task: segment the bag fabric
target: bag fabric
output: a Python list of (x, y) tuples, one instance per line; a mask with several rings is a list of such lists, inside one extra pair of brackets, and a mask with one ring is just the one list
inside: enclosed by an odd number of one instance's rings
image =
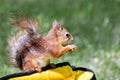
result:
[(43, 70), (41, 72), (33, 71), (23, 72), (11, 74), (0, 78), (0, 80), (96, 80), (96, 78), (94, 72), (91, 70), (86, 68), (80, 67), (71, 66), (68, 62), (62, 62), (64, 63), (59, 63), (55, 65), (55, 68), (53, 68), (49, 65), (41, 69)]

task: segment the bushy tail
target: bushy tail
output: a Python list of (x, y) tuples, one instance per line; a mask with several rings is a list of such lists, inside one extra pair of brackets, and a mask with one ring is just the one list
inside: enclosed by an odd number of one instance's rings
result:
[(11, 24), (13, 24), (17, 26), (26, 30), (29, 34), (33, 34), (36, 33), (37, 27), (38, 29), (38, 25), (37, 21), (36, 21), (32, 19), (25, 18), (22, 18), (18, 19), (11, 19)]
[(17, 63), (17, 65), (21, 70), (22, 68), (22, 60), (23, 54), (17, 52), (19, 51), (24, 48), (24, 47), (28, 41), (29, 41), (32, 36), (36, 34), (38, 25), (37, 21), (36, 21), (32, 19), (24, 18), (20, 18), (22, 19), (13, 19), (12, 18), (11, 23), (15, 25), (19, 28), (25, 29), (23, 30), (22, 30), (16, 33), (16, 35), (9, 38), (8, 41), (10, 48), (10, 52), (13, 59), (12, 63), (13, 62), (16, 66)]

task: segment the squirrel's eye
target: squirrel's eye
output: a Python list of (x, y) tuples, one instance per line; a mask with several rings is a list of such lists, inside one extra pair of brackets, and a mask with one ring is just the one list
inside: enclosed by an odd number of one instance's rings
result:
[(68, 33), (67, 32), (66, 37), (70, 37), (70, 34)]

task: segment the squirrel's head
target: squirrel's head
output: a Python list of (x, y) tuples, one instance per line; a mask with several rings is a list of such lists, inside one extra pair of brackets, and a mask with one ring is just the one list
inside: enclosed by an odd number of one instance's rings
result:
[(58, 21), (55, 20), (54, 22), (53, 20), (52, 29), (54, 32), (54, 34), (57, 40), (62, 44), (66, 44), (72, 40), (73, 38), (71, 34), (63, 27), (61, 25)]

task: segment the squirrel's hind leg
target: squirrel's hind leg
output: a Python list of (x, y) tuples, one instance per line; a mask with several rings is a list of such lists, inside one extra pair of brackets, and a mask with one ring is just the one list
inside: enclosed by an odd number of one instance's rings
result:
[(32, 70), (41, 71), (41, 67), (40, 67), (35, 59), (30, 57), (26, 56), (25, 60), (23, 62), (23, 71), (28, 71)]

